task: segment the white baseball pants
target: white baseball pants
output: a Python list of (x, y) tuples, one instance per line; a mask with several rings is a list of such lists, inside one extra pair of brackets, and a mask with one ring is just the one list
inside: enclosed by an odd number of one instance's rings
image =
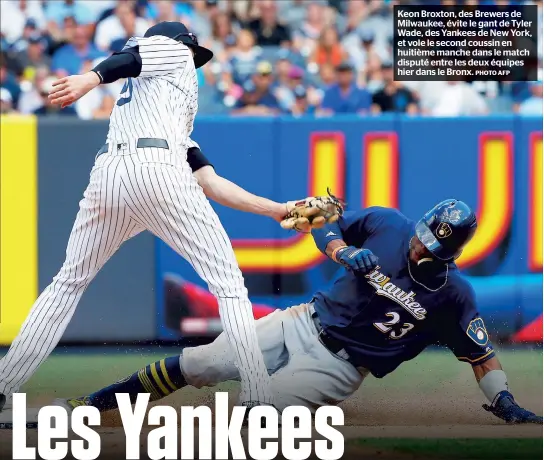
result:
[(0, 393), (9, 394), (17, 391), (31, 376), (57, 345), (74, 313), (82, 294), (100, 269), (124, 242), (144, 230), (149, 230), (186, 259), (207, 283), (210, 290), (218, 300), (225, 340), (231, 350), (234, 364), (240, 372), (242, 385), (241, 402), (252, 401), (272, 403), (268, 373), (258, 344), (252, 307), (229, 239), (217, 216), (197, 182), (183, 154), (157, 148), (131, 148), (123, 155), (114, 144), (108, 152), (97, 157), (68, 242), (65, 262), (53, 281), (39, 296), (7, 354), (0, 361)]

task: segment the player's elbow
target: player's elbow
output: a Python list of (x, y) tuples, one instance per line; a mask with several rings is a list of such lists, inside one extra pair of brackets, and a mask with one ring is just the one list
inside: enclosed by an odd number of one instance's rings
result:
[(219, 177), (212, 166), (207, 165), (201, 168), (194, 172), (194, 175), (197, 181), (202, 188), (207, 197), (212, 197), (213, 191), (216, 187), (216, 185), (220, 179), (220, 175)]

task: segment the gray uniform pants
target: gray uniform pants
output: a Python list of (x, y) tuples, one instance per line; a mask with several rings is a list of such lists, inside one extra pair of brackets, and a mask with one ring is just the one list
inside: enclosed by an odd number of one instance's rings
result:
[[(347, 361), (330, 352), (319, 340), (316, 327), (311, 317), (312, 309), (311, 304), (303, 304), (283, 310), (278, 310), (255, 322), (259, 344), (263, 353), (266, 367), (271, 375), (271, 389), (275, 398), (276, 405), (279, 410), (291, 405), (303, 405), (314, 411), (320, 406), (337, 404), (352, 395), (360, 386), (368, 371), (361, 368), (357, 369)], [(226, 380), (237, 380), (239, 376), (235, 363), (235, 359), (223, 333), (214, 342), (208, 345), (184, 349), (180, 359), (181, 368), (188, 383), (194, 387), (213, 386)]]

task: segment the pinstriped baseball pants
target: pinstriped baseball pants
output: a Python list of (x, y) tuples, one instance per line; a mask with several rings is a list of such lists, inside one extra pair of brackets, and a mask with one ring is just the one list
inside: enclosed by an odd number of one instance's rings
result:
[(31, 376), (57, 345), (71, 318), (84, 291), (101, 268), (124, 242), (144, 230), (148, 230), (164, 241), (190, 263), (218, 300), (222, 325), (234, 354), (242, 384), (241, 402), (248, 401), (273, 402), (269, 386), (269, 377), (257, 339), (252, 308), (231, 244), (223, 227), (182, 155), (155, 148), (142, 148), (131, 154), (106, 153), (97, 157), (68, 242), (65, 262), (53, 281), (39, 296), (7, 354), (0, 361), (0, 393), (9, 394), (17, 391)]

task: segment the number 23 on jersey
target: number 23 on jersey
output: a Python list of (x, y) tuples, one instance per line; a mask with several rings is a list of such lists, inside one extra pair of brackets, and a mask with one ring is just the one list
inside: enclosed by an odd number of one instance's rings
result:
[(385, 334), (389, 334), (390, 339), (399, 339), (405, 335), (414, 328), (414, 324), (408, 323), (399, 324), (400, 319), (400, 315), (395, 312), (390, 312), (385, 315), (392, 319), (384, 322), (377, 322), (373, 324), (379, 331)]

